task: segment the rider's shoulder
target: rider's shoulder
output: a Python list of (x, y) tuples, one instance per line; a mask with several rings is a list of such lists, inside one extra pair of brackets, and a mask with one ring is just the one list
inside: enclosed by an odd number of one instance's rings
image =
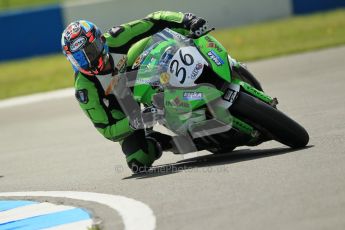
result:
[(117, 37), (125, 30), (124, 26), (118, 25), (120, 26), (115, 26), (110, 29), (109, 29), (107, 33), (113, 38)]
[(82, 88), (86, 86), (88, 86), (94, 83), (86, 76), (80, 72), (76, 72), (75, 75), (75, 80), (74, 84), (75, 88)]

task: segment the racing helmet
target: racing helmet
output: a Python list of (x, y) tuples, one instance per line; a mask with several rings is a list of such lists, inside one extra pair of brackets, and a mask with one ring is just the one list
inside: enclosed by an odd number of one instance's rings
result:
[(61, 43), (63, 52), (71, 63), (75, 71), (79, 71), (85, 74), (90, 76), (95, 75), (101, 72), (105, 66), (109, 59), (108, 47), (103, 36), (101, 32), (97, 27), (97, 26), (90, 22), (85, 20), (81, 20), (70, 23), (62, 33)]

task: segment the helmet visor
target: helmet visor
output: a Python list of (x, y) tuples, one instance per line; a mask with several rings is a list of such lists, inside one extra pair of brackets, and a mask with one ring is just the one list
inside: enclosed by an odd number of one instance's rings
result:
[(85, 54), (91, 65), (90, 67), (95, 67), (93, 66), (95, 63), (97, 67), (97, 62), (99, 58), (103, 51), (104, 47), (104, 45), (101, 39), (94, 39), (94, 41), (86, 46), (84, 49)]
[(99, 58), (103, 51), (104, 47), (104, 45), (101, 39), (94, 39), (94, 41), (86, 46), (82, 49), (72, 53), (68, 54), (67, 55), (68, 59), (72, 62), (72, 64), (78, 68), (80, 68), (86, 70), (92, 69), (96, 67), (97, 67)]

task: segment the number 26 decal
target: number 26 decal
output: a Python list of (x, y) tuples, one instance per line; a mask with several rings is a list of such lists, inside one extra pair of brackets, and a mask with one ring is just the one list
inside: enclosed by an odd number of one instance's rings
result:
[[(179, 60), (174, 59), (171, 63), (170, 66), (170, 73), (175, 74), (176, 77), (180, 79), (182, 79), (178, 81), (182, 84), (185, 82), (187, 73), (186, 68), (183, 67), (185, 66), (189, 66), (193, 64), (194, 62), (193, 56), (189, 54), (184, 54), (183, 56), (181, 49), (179, 52), (180, 60), (182, 63), (180, 68), (180, 64)], [(181, 78), (178, 77), (182, 76), (181, 77)]]

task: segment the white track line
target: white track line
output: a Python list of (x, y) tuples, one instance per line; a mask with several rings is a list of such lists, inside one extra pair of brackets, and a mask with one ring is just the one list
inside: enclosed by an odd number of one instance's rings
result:
[(25, 219), (37, 216), (50, 214), (62, 211), (66, 211), (72, 209), (74, 209), (74, 207), (60, 205), (56, 205), (49, 203), (40, 203), (38, 204), (34, 204), (16, 208), (2, 212), (0, 212), (0, 224), (3, 224), (12, 221), (16, 221)]
[(0, 197), (52, 197), (67, 198), (86, 201), (94, 202), (105, 205), (117, 211), (122, 218), (126, 230), (135, 230), (139, 229), (144, 230), (151, 230), (155, 229), (156, 223), (156, 219), (154, 215), (152, 210), (145, 204), (139, 201), (129, 198), (123, 196), (103, 194), (97, 193), (84, 192), (64, 191), (37, 191), (33, 192), (18, 192), (0, 193)]
[(94, 222), (90, 219), (91, 220), (87, 220), (73, 223), (69, 224), (65, 224), (63, 225), (50, 228), (43, 229), (46, 230), (69, 230), (84, 229), (88, 229), (92, 227), (93, 223)]
[(0, 101), (0, 109), (23, 105), (40, 102), (46, 101), (54, 99), (58, 99), (70, 97), (73, 97), (75, 92), (73, 88), (68, 88), (66, 89), (44, 93), (40, 93), (27, 96), (17, 97), (9, 99), (1, 100)]

